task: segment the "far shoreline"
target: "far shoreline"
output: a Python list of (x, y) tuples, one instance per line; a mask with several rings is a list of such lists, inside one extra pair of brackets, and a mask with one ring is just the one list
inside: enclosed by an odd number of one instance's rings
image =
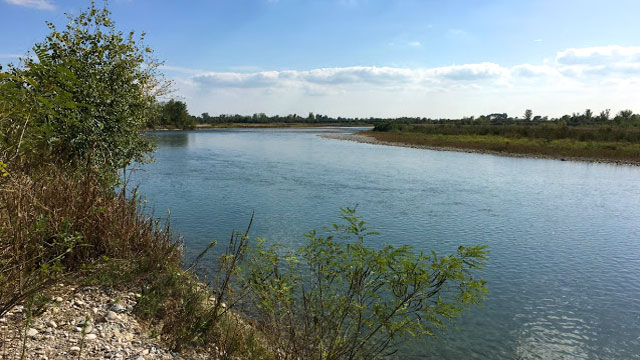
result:
[(500, 156), (522, 158), (547, 159), (566, 161), (571, 161), (631, 166), (640, 166), (640, 160), (636, 161), (618, 160), (602, 158), (578, 157), (530, 153), (519, 153), (487, 150), (459, 147), (443, 146), (423, 145), (411, 144), (399, 142), (394, 142), (379, 140), (372, 136), (359, 132), (351, 134), (321, 134), (320, 137), (337, 140), (350, 141), (375, 145), (380, 145), (401, 147), (430, 150), (439, 151), (448, 151), (484, 154)]
[(194, 128), (189, 128), (185, 129), (173, 127), (167, 127), (145, 128), (140, 131), (171, 131), (194, 130), (226, 129), (245, 129), (282, 128), (310, 128), (343, 127), (341, 128), (349, 127), (353, 128), (366, 127), (373, 127), (373, 124), (364, 123), (360, 124), (346, 123), (219, 123), (215, 124), (199, 124)]

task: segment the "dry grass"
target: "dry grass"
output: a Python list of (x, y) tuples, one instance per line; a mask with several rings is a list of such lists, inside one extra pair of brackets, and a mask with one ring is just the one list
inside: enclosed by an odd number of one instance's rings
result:
[(98, 180), (92, 176), (66, 173), (53, 168), (31, 176), (23, 174), (4, 177), (0, 187), (0, 316), (11, 307), (64, 274), (85, 268), (98, 260), (108, 259), (136, 259), (146, 267), (157, 267), (180, 262), (181, 252), (178, 244), (174, 242), (168, 227), (161, 227), (153, 218), (141, 215), (136, 198), (127, 199), (100, 185)]
[(180, 243), (175, 241), (168, 224), (161, 224), (151, 216), (144, 215), (135, 196), (128, 199), (106, 187), (94, 176), (51, 169), (45, 170), (39, 169), (36, 174), (13, 174), (0, 180), (0, 317), (17, 304), (23, 304), (37, 298), (53, 284), (60, 280), (112, 287), (121, 286), (141, 288), (142, 295), (135, 310), (139, 318), (148, 322), (173, 350), (197, 349), (211, 352), (212, 358), (273, 358), (256, 329), (246, 324), (239, 315), (231, 312), (221, 302), (232, 303), (234, 299), (219, 295), (230, 292), (227, 282), (215, 288), (208, 287), (201, 282), (196, 274), (183, 268)]

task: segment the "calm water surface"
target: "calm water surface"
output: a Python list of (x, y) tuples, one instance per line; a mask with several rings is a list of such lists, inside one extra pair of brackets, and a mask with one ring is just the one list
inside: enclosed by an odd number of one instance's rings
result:
[(169, 208), (174, 229), (184, 236), (188, 258), (214, 239), (224, 241), (232, 231), (245, 228), (253, 209), (256, 213), (252, 234), (296, 248), (304, 241), (303, 233), (338, 220), (339, 208), (359, 204), (359, 212), (380, 235), (375, 241), (435, 250), (440, 254), (453, 253), (458, 245), (490, 244), (490, 262), (482, 275), (487, 279), (490, 292), (484, 306), (474, 308), (458, 321), (459, 330), (453, 329), (436, 338), (404, 344), (398, 357), (412, 359), (640, 359), (640, 167), (632, 167), (538, 159), (527, 159), (371, 145), (322, 138), (316, 135), (325, 132), (349, 132), (344, 129), (256, 129), (152, 133), (158, 144), (155, 163), (145, 165), (132, 178), (157, 215), (164, 215)]

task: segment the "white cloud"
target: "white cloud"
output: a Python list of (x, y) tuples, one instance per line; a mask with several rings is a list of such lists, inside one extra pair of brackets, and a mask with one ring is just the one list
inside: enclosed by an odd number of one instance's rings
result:
[(535, 107), (537, 112), (552, 115), (575, 111), (584, 108), (632, 108), (637, 102), (634, 97), (640, 90), (640, 47), (607, 46), (594, 48), (568, 49), (557, 53), (555, 59), (537, 64), (522, 64), (506, 66), (490, 62), (423, 68), (360, 66), (325, 68), (306, 70), (209, 72), (168, 66), (164, 68), (174, 74), (181, 93), (195, 111), (252, 113), (257, 112), (280, 113), (304, 113), (308, 111), (347, 116), (400, 116), (404, 115), (437, 116), (458, 116), (500, 111), (518, 114), (525, 108)]
[(55, 8), (54, 4), (49, 0), (4, 0), (5, 2), (10, 4), (15, 5), (31, 8), (42, 10), (54, 10)]
[(556, 60), (559, 64), (568, 65), (599, 65), (615, 63), (635, 63), (640, 62), (640, 46), (623, 47), (623, 46), (612, 45), (608, 46), (581, 48), (571, 48), (557, 53)]
[(509, 72), (509, 70), (493, 63), (481, 63), (477, 64), (454, 65), (429, 69), (425, 72), (438, 80), (438, 78), (460, 81), (478, 81), (488, 79), (495, 79), (507, 76)]
[(411, 41), (406, 45), (413, 47), (420, 47), (422, 45), (420, 41)]

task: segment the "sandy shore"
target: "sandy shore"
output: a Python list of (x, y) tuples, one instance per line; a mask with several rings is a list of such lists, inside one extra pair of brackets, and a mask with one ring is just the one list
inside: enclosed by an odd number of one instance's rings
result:
[(525, 158), (550, 159), (565, 161), (575, 161), (624, 165), (640, 166), (640, 161), (636, 162), (604, 159), (575, 157), (555, 156), (535, 154), (524, 154), (493, 151), (447, 147), (442, 147), (423, 145), (417, 145), (395, 142), (382, 141), (367, 135), (356, 133), (354, 134), (323, 134), (318, 136), (331, 139), (351, 141), (375, 145), (381, 145), (433, 150), (438, 151), (449, 151), (486, 154), (502, 156)]

